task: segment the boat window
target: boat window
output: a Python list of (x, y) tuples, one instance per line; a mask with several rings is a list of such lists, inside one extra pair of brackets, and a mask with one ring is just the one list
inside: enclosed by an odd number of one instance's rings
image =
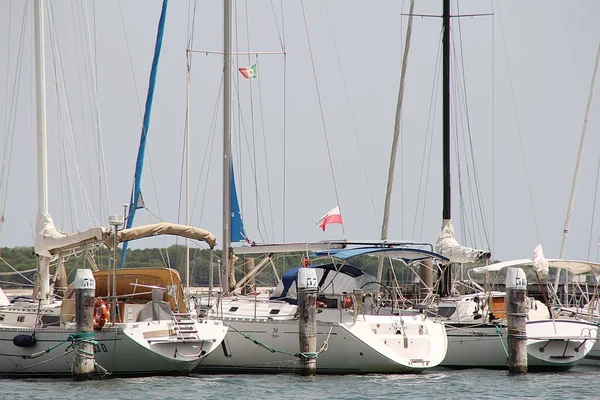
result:
[(60, 324), (60, 317), (58, 316), (53, 316), (45, 315), (41, 317), (41, 319), (42, 325), (46, 327), (47, 326), (59, 326)]
[(456, 309), (456, 307), (440, 307), (436, 310), (438, 311), (432, 310), (427, 311), (427, 314), (432, 317), (442, 317), (447, 318), (451, 316), (455, 313)]
[(279, 314), (280, 310), (281, 309), (271, 309), (269, 314), (271, 315), (275, 315)]
[(25, 316), (23, 315), (21, 315), (17, 317), (17, 322), (24, 322), (25, 320)]
[(229, 312), (234, 312), (238, 310), (240, 308), (238, 307), (231, 307), (229, 310)]
[(3, 321), (5, 319), (5, 315), (3, 314), (1, 315), (0, 316), (0, 321)]

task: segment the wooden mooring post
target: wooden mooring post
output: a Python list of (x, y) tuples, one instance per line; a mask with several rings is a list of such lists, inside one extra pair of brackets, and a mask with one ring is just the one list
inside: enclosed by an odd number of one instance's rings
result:
[(528, 369), (527, 354), (527, 339), (526, 324), (527, 316), (526, 293), (527, 280), (525, 274), (521, 268), (508, 268), (506, 279), (506, 301), (505, 306), (507, 318), (508, 367), (510, 374), (526, 374)]
[(311, 376), (316, 375), (317, 363), (317, 355), (316, 351), (317, 341), (316, 302), (318, 284), (316, 272), (313, 268), (307, 268), (309, 260), (303, 261), (303, 267), (298, 270), (298, 299), (299, 321), (299, 349), (301, 354), (300, 361), (301, 369), (300, 371), (302, 376)]
[(76, 300), (76, 339), (74, 345), (74, 360), (72, 372), (75, 381), (82, 381), (92, 379), (94, 372), (95, 359), (94, 356), (94, 347), (93, 343), (94, 335), (93, 325), (95, 297), (95, 280), (91, 270), (87, 269), (78, 269), (76, 273), (74, 284)]

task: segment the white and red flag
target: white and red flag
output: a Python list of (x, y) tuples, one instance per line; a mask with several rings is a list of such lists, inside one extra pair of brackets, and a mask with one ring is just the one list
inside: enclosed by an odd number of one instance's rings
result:
[(343, 224), (342, 219), (341, 212), (340, 214), (339, 206), (336, 206), (317, 221), (316, 224), (319, 227), (324, 231), (325, 231), (326, 225), (334, 223), (341, 224)]

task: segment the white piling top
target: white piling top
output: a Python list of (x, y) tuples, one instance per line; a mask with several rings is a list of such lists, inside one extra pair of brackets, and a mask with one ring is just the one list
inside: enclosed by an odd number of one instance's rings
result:
[(526, 289), (527, 284), (527, 280), (526, 276), (524, 272), (521, 268), (511, 268), (513, 267), (507, 269), (506, 280), (506, 288), (522, 289)]
[(297, 279), (298, 289), (317, 289), (318, 285), (317, 272), (312, 268), (298, 268), (298, 277)]
[(95, 289), (95, 280), (92, 271), (89, 269), (77, 269), (76, 276), (74, 282), (74, 289)]

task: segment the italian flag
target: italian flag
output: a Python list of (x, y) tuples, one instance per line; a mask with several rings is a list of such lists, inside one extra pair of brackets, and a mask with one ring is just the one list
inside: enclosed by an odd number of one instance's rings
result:
[(247, 67), (239, 68), (240, 73), (246, 78), (248, 79), (253, 78), (257, 78), (257, 68), (256, 64), (255, 64), (250, 67)]
[(342, 224), (343, 224), (342, 219), (341, 212), (340, 214), (339, 206), (336, 206), (335, 208), (331, 210), (322, 217), (315, 223), (319, 227), (324, 231), (325, 231), (326, 225), (333, 223)]

